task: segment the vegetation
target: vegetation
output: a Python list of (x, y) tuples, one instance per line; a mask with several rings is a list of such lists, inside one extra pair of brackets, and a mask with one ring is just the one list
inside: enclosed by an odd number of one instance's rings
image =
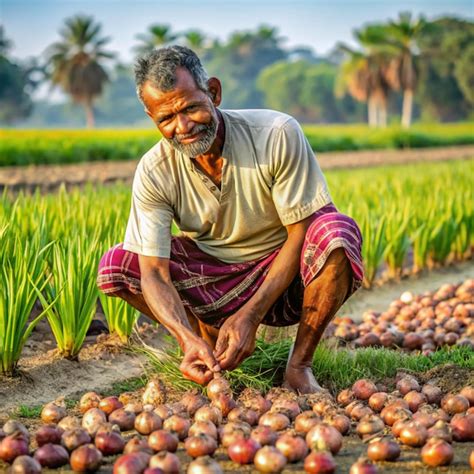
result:
[[(41, 130), (0, 130), (0, 166), (39, 164), (47, 164), (138, 159), (161, 138), (157, 130), (102, 130), (98, 131), (62, 130), (47, 131)], [(370, 149), (395, 149), (474, 144), (473, 123), (458, 123), (456, 124), (415, 124), (409, 131), (396, 126), (381, 130), (375, 130), (363, 125), (334, 125), (318, 126), (310, 125), (302, 126), (312, 147), (316, 152)]]
[[(414, 372), (423, 372), (439, 365), (451, 363), (460, 367), (474, 368), (474, 360), (472, 356), (472, 349), (465, 347), (442, 348), (429, 357), (419, 354), (408, 354), (398, 351), (374, 348), (360, 348), (356, 350), (341, 348), (336, 350), (323, 341), (316, 349), (313, 360), (313, 368), (320, 383), (334, 393), (351, 386), (357, 379), (366, 378), (377, 381), (396, 376), (397, 370), (406, 370)], [(258, 338), (255, 352), (236, 369), (226, 375), (235, 391), (247, 387), (253, 387), (265, 392), (281, 382), (292, 341), (291, 339), (282, 339), (276, 342), (267, 342)], [(179, 368), (182, 358), (179, 347), (173, 345), (164, 352), (156, 351), (149, 347), (137, 347), (137, 351), (146, 355), (151, 364), (152, 373), (157, 373), (179, 390), (203, 389), (196, 384), (183, 378)]]
[[(59, 349), (65, 356), (74, 357), (80, 349), (96, 307), (98, 297), (95, 278), (100, 257), (113, 244), (122, 241), (130, 206), (130, 186), (116, 185), (111, 187), (76, 189), (67, 193), (64, 188), (57, 193), (45, 195), (38, 193), (17, 195), (4, 192), (0, 199), (0, 360), (0, 372), (14, 372), (23, 346), (35, 324), (46, 315), (51, 326)], [(391, 276), (397, 276), (404, 270), (421, 270), (470, 257), (474, 244), (474, 208), (471, 178), (474, 172), (473, 160), (443, 163), (423, 164), (343, 171), (334, 171), (326, 173), (334, 202), (341, 211), (355, 218), (361, 227), (365, 243), (363, 248), (366, 270), (365, 286), (370, 286), (386, 264)], [(111, 332), (126, 340), (137, 313), (118, 299), (109, 298), (104, 307)], [(43, 310), (29, 323), (34, 303), (40, 293)], [(406, 257), (412, 249), (413, 262)]]

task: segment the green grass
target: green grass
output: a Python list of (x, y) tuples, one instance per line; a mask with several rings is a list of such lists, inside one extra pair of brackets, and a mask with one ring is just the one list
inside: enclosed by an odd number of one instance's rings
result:
[[(0, 129), (0, 166), (6, 166), (50, 163), (48, 164), (138, 159), (160, 139), (159, 131), (153, 129), (141, 130), (124, 129), (120, 130), (24, 130)], [(448, 124), (415, 124), (408, 131), (398, 126), (391, 126), (384, 129), (374, 129), (362, 124), (354, 125), (302, 125), (311, 147), (316, 151), (339, 151), (369, 149), (397, 149), (474, 144), (474, 124), (470, 122)]]
[(147, 377), (143, 376), (144, 377), (135, 377), (131, 378), (118, 382), (114, 383), (110, 388), (101, 392), (101, 396), (117, 396), (125, 392), (132, 392), (137, 390), (145, 386), (147, 382)]
[[(374, 348), (363, 348), (355, 350), (344, 348), (335, 349), (324, 342), (318, 346), (314, 356), (313, 369), (318, 381), (333, 393), (351, 385), (359, 378), (368, 378), (378, 381), (395, 376), (398, 370), (402, 369), (414, 372), (424, 372), (436, 366), (450, 363), (467, 368), (474, 368), (474, 355), (470, 349), (465, 347), (457, 347), (441, 349), (429, 357), (419, 354), (409, 354), (393, 350)], [(258, 339), (254, 354), (250, 357), (237, 369), (226, 374), (234, 390), (238, 391), (245, 387), (253, 387), (265, 392), (273, 386), (281, 384), (285, 366), (292, 341), (287, 339), (271, 343)], [(166, 352), (157, 353), (148, 347), (136, 348), (137, 351), (147, 356), (151, 366), (151, 373), (157, 373), (179, 391), (194, 388), (202, 388), (182, 377), (179, 367), (182, 355), (178, 347), (172, 344)]]
[(20, 405), (15, 411), (13, 414), (14, 417), (26, 418), (31, 419), (39, 418), (43, 407), (41, 405), (29, 406), (24, 405)]

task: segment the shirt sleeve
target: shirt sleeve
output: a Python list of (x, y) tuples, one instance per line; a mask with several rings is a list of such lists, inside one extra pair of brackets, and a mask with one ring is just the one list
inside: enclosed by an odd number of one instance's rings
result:
[(291, 117), (279, 130), (276, 135), (272, 153), (271, 170), (273, 182), (272, 187), (272, 198), (281, 221), (283, 225), (289, 225), (301, 221), (332, 201), (330, 195), (327, 184), (313, 151), (297, 121)]
[(139, 165), (135, 174), (132, 193), (131, 208), (123, 245), (123, 249), (142, 255), (169, 258), (171, 251), (171, 227), (174, 213), (172, 207), (165, 197), (154, 179)]

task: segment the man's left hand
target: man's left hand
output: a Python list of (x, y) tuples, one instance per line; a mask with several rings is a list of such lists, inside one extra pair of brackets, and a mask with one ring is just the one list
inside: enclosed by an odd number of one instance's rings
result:
[(252, 354), (255, 349), (256, 332), (259, 324), (252, 317), (241, 311), (239, 311), (228, 318), (220, 328), (215, 350), (215, 356), (219, 363), (221, 368), (225, 370), (232, 370), (239, 366), (241, 362)]

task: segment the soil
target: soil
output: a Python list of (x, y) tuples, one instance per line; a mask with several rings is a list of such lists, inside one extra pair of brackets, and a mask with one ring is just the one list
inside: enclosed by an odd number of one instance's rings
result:
[[(106, 184), (121, 181), (131, 183), (137, 163), (136, 159), (131, 161), (95, 162), (61, 165), (39, 165), (8, 167), (0, 167), (0, 191), (7, 186), (12, 190), (40, 188), (44, 191), (54, 190), (64, 183), (68, 186), (75, 186), (90, 182), (101, 184)], [(474, 145), (464, 146), (395, 150), (378, 150), (343, 152), (333, 152), (317, 153), (318, 160), (323, 170), (343, 168), (378, 166), (390, 164), (402, 164), (416, 162), (428, 162), (449, 160), (470, 159), (474, 158)]]

